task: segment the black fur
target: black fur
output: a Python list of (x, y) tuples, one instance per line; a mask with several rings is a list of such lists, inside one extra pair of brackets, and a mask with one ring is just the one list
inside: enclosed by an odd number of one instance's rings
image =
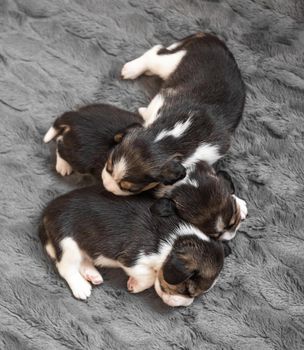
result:
[[(85, 188), (78, 189), (55, 199), (48, 205), (43, 214), (40, 235), (43, 245), (49, 242), (54, 246), (56, 253), (56, 260), (60, 262), (61, 254), (60, 241), (67, 237), (74, 238), (81, 250), (94, 260), (100, 255), (118, 261), (126, 267), (131, 267), (136, 265), (139, 256), (146, 255), (159, 252), (162, 243), (166, 243), (175, 231), (183, 221), (177, 216), (164, 217), (153, 216), (149, 210), (153, 202), (152, 198), (146, 194), (134, 197), (116, 197), (99, 186), (93, 186)], [(224, 252), (222, 243), (211, 240), (207, 241), (190, 234), (180, 236), (174, 241), (172, 250), (165, 263), (167, 282), (173, 281), (173, 270), (175, 265), (175, 272), (184, 269), (184, 274), (192, 275), (193, 265), (201, 277), (191, 283), (191, 288), (197, 291), (192, 293), (185, 291), (187, 296), (201, 292), (200, 285), (207, 289), (204, 277), (206, 269), (213, 272), (213, 276), (207, 275), (207, 286), (211, 285), (212, 281), (216, 278), (223, 266)], [(182, 263), (178, 257), (174, 263), (172, 259), (176, 250), (179, 254), (183, 249), (183, 257), (188, 261), (183, 268)], [(180, 281), (180, 272), (176, 273), (175, 282)], [(210, 255), (216, 260), (210, 260)], [(187, 289), (184, 285), (181, 290)], [(169, 264), (171, 270), (169, 274)]]
[(96, 176), (100, 180), (100, 174), (105, 164), (109, 152), (116, 144), (115, 135), (123, 134), (126, 129), (140, 125), (143, 121), (141, 117), (137, 114), (126, 111), (111, 105), (103, 104), (94, 104), (83, 107), (76, 111), (70, 111), (65, 113), (54, 121), (54, 129), (61, 131), (58, 136), (63, 135), (63, 140), (57, 142), (58, 151), (60, 156), (68, 162), (74, 170), (80, 173), (90, 173)]
[[(238, 67), (231, 53), (223, 42), (214, 35), (199, 33), (182, 40), (180, 46), (173, 50), (161, 49), (157, 54), (173, 54), (178, 51), (185, 49), (186, 53), (176, 70), (164, 81), (159, 93), (164, 97), (164, 104), (158, 113), (158, 118), (146, 128), (131, 130), (117, 147), (112, 151), (112, 158), (118, 161), (122, 156), (126, 160), (128, 169), (126, 179), (132, 183), (142, 182), (141, 178), (148, 177), (158, 179), (162, 183), (168, 183), (172, 184), (174, 180), (166, 180), (160, 176), (163, 167), (166, 162), (177, 154), (179, 155), (180, 163), (191, 155), (203, 142), (212, 145), (217, 145), (220, 156), (226, 153), (230, 145), (231, 137), (241, 119), (245, 101), (245, 87)], [(168, 136), (157, 142), (154, 140), (161, 131), (173, 129), (177, 122), (186, 122), (191, 116), (191, 125), (181, 137)]]
[[(151, 210), (154, 215), (165, 217), (178, 214), (184, 220), (199, 228), (203, 233), (219, 240), (225, 231), (234, 232), (240, 222), (239, 209), (236, 204), (235, 199), (232, 195), (234, 188), (232, 180), (230, 176), (227, 172), (219, 171), (217, 174), (211, 166), (205, 162), (200, 162), (196, 165), (196, 169), (188, 174), (188, 179), (195, 182), (198, 186), (194, 186), (188, 182), (178, 183), (174, 186), (164, 187), (156, 190), (155, 195), (160, 198), (151, 206)], [(222, 229), (218, 227), (218, 223), (219, 217), (223, 225)], [(233, 221), (233, 216), (235, 219), (234, 225), (230, 226), (231, 221)]]

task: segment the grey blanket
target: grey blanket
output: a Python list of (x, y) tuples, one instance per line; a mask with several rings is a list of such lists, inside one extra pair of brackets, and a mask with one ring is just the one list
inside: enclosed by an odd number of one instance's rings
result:
[[(0, 349), (24, 350), (101, 349), (304, 349), (304, 235), (303, 143), (304, 127), (304, 4), (303, 0), (166, 0), (160, 1), (138, 0), (0, 0), (0, 7), (0, 188), (1, 194), (0, 225)], [(54, 197), (84, 184), (76, 175), (64, 179), (55, 174), (51, 148), (42, 142), (42, 137), (56, 116), (69, 109), (90, 102), (107, 102), (132, 110), (147, 105), (159, 82), (152, 78), (142, 78), (134, 82), (120, 80), (119, 75), (123, 63), (136, 57), (156, 43), (168, 44), (195, 31), (211, 31), (221, 36), (235, 55), (247, 86), (247, 100), (244, 117), (229, 153), (219, 165), (231, 173), (235, 181), (238, 195), (249, 203), (249, 217), (231, 244), (232, 250), (217, 285), (188, 308), (173, 309), (165, 306), (152, 289), (137, 295), (130, 295), (126, 289), (126, 276), (120, 271), (104, 270), (105, 284), (95, 288), (87, 303), (75, 300), (64, 282), (57, 274), (41, 248), (37, 233), (37, 226), (42, 208)]]

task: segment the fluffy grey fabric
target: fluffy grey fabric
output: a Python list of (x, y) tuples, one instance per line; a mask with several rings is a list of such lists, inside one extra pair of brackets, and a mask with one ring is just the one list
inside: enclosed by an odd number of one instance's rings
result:
[[(304, 349), (304, 306), (303, 180), (304, 38), (304, 0), (228, 0), (224, 1), (176, 0), (151, 1), (147, 0), (52, 0), (1, 0), (0, 5), (0, 108), (1, 112), (0, 187), (1, 191), (0, 278), (0, 349), (55, 349), (234, 349)], [(175, 40), (199, 30), (213, 31), (223, 37), (236, 57), (246, 82), (248, 95), (245, 113), (231, 150), (220, 166), (231, 171), (237, 185), (237, 194), (248, 201), (250, 216), (232, 243), (233, 252), (228, 259), (216, 287), (188, 308), (171, 309), (163, 304), (152, 289), (137, 295), (130, 295), (126, 289), (126, 275), (117, 271), (104, 271), (105, 283), (93, 291), (88, 304), (75, 300), (42, 251), (37, 234), (37, 224), (42, 207), (57, 195), (79, 185), (76, 175), (64, 180), (55, 174), (49, 146), (42, 144), (42, 138), (55, 116), (80, 104), (97, 101), (108, 102), (132, 110), (147, 104), (157, 85), (155, 80), (146, 77), (134, 82), (119, 80), (119, 73), (123, 63), (138, 56), (151, 46), (160, 42), (170, 44)]]

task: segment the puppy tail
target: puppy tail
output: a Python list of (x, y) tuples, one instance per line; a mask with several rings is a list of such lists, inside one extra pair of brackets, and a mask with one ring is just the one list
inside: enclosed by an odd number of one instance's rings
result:
[(44, 143), (47, 143), (54, 139), (59, 133), (61, 131), (57, 129), (53, 126), (51, 127), (50, 128), (45, 135), (43, 139)]

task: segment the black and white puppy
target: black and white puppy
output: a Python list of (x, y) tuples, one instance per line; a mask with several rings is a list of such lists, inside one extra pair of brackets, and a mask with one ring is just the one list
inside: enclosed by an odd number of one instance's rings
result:
[(196, 296), (206, 292), (214, 285), (223, 266), (225, 251), (223, 243), (211, 239), (195, 227), (185, 222), (175, 215), (166, 217), (154, 216), (149, 209), (153, 203), (153, 199), (146, 195), (131, 197), (121, 197), (115, 196), (97, 185), (87, 188), (77, 189), (54, 200), (45, 209), (40, 229), (40, 238), (48, 254), (54, 261), (60, 275), (65, 279), (76, 298), (85, 300), (91, 293), (91, 283), (97, 285), (103, 282), (102, 276), (96, 267), (118, 267), (123, 269), (129, 277), (127, 285), (130, 292), (137, 293), (154, 286), (157, 293), (165, 303), (171, 306), (186, 306), (191, 304)]
[(232, 54), (221, 40), (215, 36), (210, 34), (198, 33), (182, 40), (166, 48), (160, 45), (155, 46), (138, 58), (126, 64), (122, 70), (122, 78), (127, 79), (134, 79), (143, 74), (150, 75), (156, 75), (163, 79), (163, 84), (159, 92), (153, 99), (147, 108), (140, 108), (139, 112), (145, 120), (144, 126), (140, 128), (130, 128), (121, 141), (110, 154), (102, 173), (103, 183), (107, 190), (117, 195), (128, 195), (141, 192), (158, 184), (171, 185), (184, 178), (187, 172), (195, 169), (196, 164), (202, 160), (212, 164), (225, 154), (229, 148), (231, 136), (239, 123), (242, 115), (245, 101), (245, 88), (238, 67)]
[(155, 190), (156, 196), (160, 198), (152, 205), (151, 210), (156, 214), (163, 216), (178, 215), (184, 220), (192, 224), (213, 239), (228, 240), (232, 239), (235, 235), (241, 223), (247, 217), (247, 206), (245, 201), (235, 196), (235, 189), (231, 178), (228, 173), (221, 171), (216, 173), (213, 167), (206, 162), (200, 161), (192, 171), (188, 171), (187, 176), (173, 186), (160, 186)]
[(105, 165), (109, 152), (116, 143), (115, 139), (121, 138), (121, 132), (137, 125), (142, 126), (143, 120), (140, 115), (126, 111), (108, 104), (94, 104), (82, 107), (78, 110), (66, 112), (55, 120), (52, 127), (49, 129), (44, 138), (44, 142), (48, 142), (55, 138), (57, 143), (56, 158), (56, 170), (63, 176), (70, 175), (73, 170), (82, 173), (90, 173), (97, 177), (101, 181), (101, 172)]

